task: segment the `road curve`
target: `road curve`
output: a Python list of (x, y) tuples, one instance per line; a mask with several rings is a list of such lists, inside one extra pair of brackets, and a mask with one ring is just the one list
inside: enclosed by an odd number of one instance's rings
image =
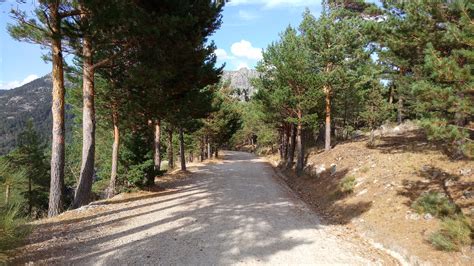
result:
[(88, 219), (80, 220), (76, 227), (56, 236), (57, 244), (51, 243), (48, 248), (39, 249), (46, 262), (82, 265), (178, 265), (285, 264), (299, 265), (304, 264), (353, 264), (365, 265), (374, 263), (373, 258), (364, 258), (355, 246), (334, 235), (328, 227), (320, 224), (318, 217), (283, 184), (278, 181), (271, 166), (253, 155), (245, 152), (224, 152), (223, 160), (216, 163), (200, 165), (191, 169), (192, 177), (180, 183), (175, 192), (156, 197), (145, 198), (137, 201), (116, 204), (112, 209), (99, 212)]

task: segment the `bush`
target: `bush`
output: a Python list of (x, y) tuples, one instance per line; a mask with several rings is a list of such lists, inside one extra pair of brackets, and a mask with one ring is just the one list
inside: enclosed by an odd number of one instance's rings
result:
[(352, 193), (355, 187), (356, 183), (356, 178), (353, 176), (346, 176), (348, 177), (344, 177), (339, 184), (340, 191), (343, 193)]
[(126, 175), (126, 179), (130, 185), (137, 187), (142, 187), (147, 185), (151, 185), (150, 182), (155, 175), (154, 166), (153, 160), (148, 160), (140, 164), (134, 165), (131, 166)]
[(26, 219), (20, 216), (20, 208), (17, 206), (6, 206), (0, 208), (0, 264), (4, 263), (6, 262), (11, 251), (12, 250), (17, 247), (20, 246), (31, 231), (31, 227), (26, 224)]
[(447, 197), (440, 193), (431, 191), (423, 194), (417, 199), (413, 203), (411, 207), (419, 213), (430, 213), (430, 214), (440, 218), (445, 217), (451, 217), (455, 215), (458, 211), (458, 209), (456, 205), (450, 201)]
[(459, 250), (462, 246), (471, 244), (471, 238), (472, 230), (469, 224), (463, 216), (459, 215), (453, 218), (445, 218), (442, 222), (441, 229), (431, 235), (430, 242), (437, 248), (441, 250), (451, 251), (455, 251)]

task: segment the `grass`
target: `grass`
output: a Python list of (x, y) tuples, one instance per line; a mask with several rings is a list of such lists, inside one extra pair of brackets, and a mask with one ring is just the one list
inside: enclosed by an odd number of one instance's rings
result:
[(465, 217), (459, 215), (453, 218), (446, 218), (442, 221), (441, 225), (441, 229), (431, 235), (429, 241), (438, 249), (448, 251), (459, 251), (462, 246), (466, 246), (470, 245), (472, 241), (471, 238), (472, 230), (470, 226)]
[(419, 213), (429, 213), (439, 218), (447, 217), (451, 217), (455, 215), (459, 210), (455, 204), (450, 201), (447, 197), (440, 193), (435, 191), (431, 191), (427, 193), (424, 193), (417, 199), (412, 203), (411, 207)]
[(20, 216), (20, 208), (17, 206), (7, 206), (0, 208), (0, 264), (6, 263), (10, 254), (13, 249), (20, 246), (31, 231), (32, 227), (26, 224), (26, 219)]
[(369, 171), (369, 167), (367, 166), (365, 166), (360, 169), (361, 173), (367, 173)]
[(436, 249), (447, 251), (459, 251), (462, 246), (469, 245), (471, 244), (472, 228), (467, 220), (461, 212), (459, 208), (444, 195), (438, 192), (431, 191), (431, 192), (424, 193), (417, 199), (413, 203), (411, 207), (419, 213), (429, 213), (437, 217), (442, 219), (441, 228), (430, 236), (429, 241)]
[(353, 176), (346, 176), (341, 180), (339, 184), (339, 188), (342, 193), (352, 193), (355, 187), (356, 183), (356, 178)]

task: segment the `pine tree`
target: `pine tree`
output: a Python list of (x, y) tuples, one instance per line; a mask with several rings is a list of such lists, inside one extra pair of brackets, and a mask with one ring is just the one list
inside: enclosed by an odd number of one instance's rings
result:
[(333, 121), (332, 115), (333, 109), (334, 99), (344, 88), (346, 75), (354, 71), (362, 61), (368, 60), (368, 53), (365, 49), (368, 42), (367, 38), (364, 34), (363, 25), (364, 21), (360, 16), (356, 16), (346, 9), (332, 3), (327, 4), (323, 2), (323, 11), (318, 20), (307, 11), (305, 12), (302, 24), (300, 26), (302, 32), (307, 46), (310, 51), (311, 61), (313, 71), (320, 83), (319, 89), (321, 89), (325, 96), (325, 150), (331, 150), (331, 125)]
[(28, 18), (25, 12), (18, 10), (12, 10), (13, 16), (17, 24), (7, 26), (12, 37), (18, 40), (38, 44), (42, 46), (50, 48), (50, 56), (52, 63), (52, 76), (53, 88), (52, 93), (53, 97), (52, 104), (53, 123), (52, 136), (51, 165), (51, 178), (48, 215), (53, 216), (57, 215), (63, 210), (64, 171), (65, 159), (65, 137), (64, 110), (65, 102), (64, 98), (65, 92), (64, 84), (63, 53), (63, 30), (62, 25), (64, 21), (77, 14), (72, 7), (72, 2), (68, 1), (42, 0), (35, 12), (35, 18)]
[(26, 212), (30, 217), (40, 217), (48, 208), (48, 201), (49, 179), (48, 174), (49, 170), (43, 150), (43, 146), (38, 134), (34, 129), (32, 121), (30, 119), (26, 124), (25, 130), (18, 136), (18, 147), (6, 156), (6, 158), (15, 170), (22, 173), (25, 177), (26, 181), (23, 185), (21, 194), (26, 200), (27, 209)]
[(469, 126), (474, 117), (474, 102), (472, 96), (472, 89), (474, 85), (472, 74), (474, 59), (473, 45), (474, 41), (474, 28), (472, 21), (473, 8), (470, 2), (460, 0), (450, 3), (438, 4), (439, 9), (433, 11), (437, 16), (431, 16), (442, 29), (438, 29), (441, 38), (425, 45), (423, 67), (420, 80), (413, 84), (414, 94), (417, 98), (415, 109), (427, 131), (429, 137), (436, 140), (450, 141), (454, 157), (474, 156), (474, 144), (469, 135)]

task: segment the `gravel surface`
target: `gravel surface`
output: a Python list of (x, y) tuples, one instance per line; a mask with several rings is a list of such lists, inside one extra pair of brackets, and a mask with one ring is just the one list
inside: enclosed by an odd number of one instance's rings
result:
[[(35, 234), (44, 238), (34, 240), (16, 262), (54, 263), (84, 265), (217, 265), (240, 264), (353, 264), (364, 265), (382, 262), (376, 255), (364, 252), (360, 246), (337, 235), (333, 226), (322, 225), (314, 213), (275, 177), (275, 173), (271, 166), (253, 155), (240, 152), (225, 152), (224, 159), (219, 162), (191, 167), (192, 176), (176, 183), (170, 191), (141, 199), (91, 206), (88, 211), (93, 215), (64, 222), (44, 223)], [(47, 230), (52, 233), (45, 237)]]

